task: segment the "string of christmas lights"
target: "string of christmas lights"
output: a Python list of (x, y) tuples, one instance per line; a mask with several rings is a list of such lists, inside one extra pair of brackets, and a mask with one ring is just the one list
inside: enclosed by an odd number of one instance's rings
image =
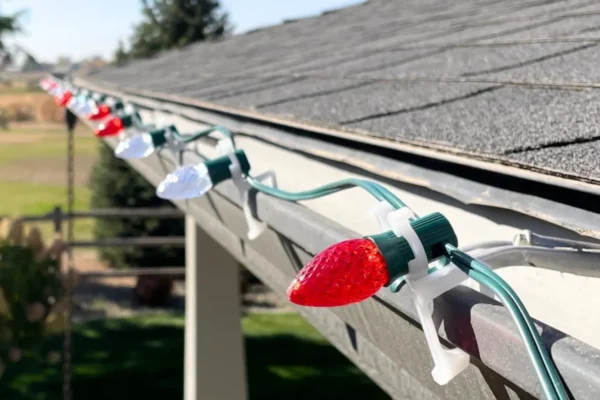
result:
[(144, 158), (155, 152), (155, 151), (168, 143), (169, 135), (175, 141), (180, 144), (187, 144), (209, 135), (214, 132), (219, 132), (231, 141), (234, 147), (235, 143), (232, 135), (226, 128), (218, 126), (214, 126), (190, 135), (183, 135), (179, 133), (174, 125), (170, 125), (169, 127), (161, 128), (135, 135), (120, 141), (115, 151), (115, 155), (121, 158), (128, 159), (135, 159)]
[[(415, 236), (399, 235), (393, 230), (337, 243), (318, 254), (299, 271), (287, 290), (288, 299), (297, 305), (315, 307), (335, 307), (348, 305), (368, 299), (386, 286), (394, 292), (400, 290), (400, 283), (411, 276), (411, 263), (418, 258), (414, 238), (419, 242), (417, 248), (423, 249), (427, 264), (453, 265), (477, 282), (488, 288), (499, 298), (514, 320), (534, 367), (544, 393), (548, 399), (565, 400), (569, 398), (555, 365), (543, 344), (531, 317), (515, 292), (503, 279), (484, 264), (458, 249), (458, 239), (449, 221), (440, 212), (419, 217), (388, 189), (378, 183), (356, 178), (346, 179), (306, 191), (290, 192), (266, 184), (250, 175), (251, 165), (244, 151), (236, 148), (233, 136), (226, 128), (217, 126), (189, 135), (181, 135), (174, 126), (153, 129), (142, 124), (139, 114), (134, 110), (124, 111), (128, 108), (120, 101), (69, 86), (51, 78), (40, 81), (41, 87), (55, 97), (58, 105), (71, 107), (90, 121), (100, 122), (95, 132), (98, 137), (116, 136), (133, 127), (134, 134), (122, 137), (115, 150), (115, 156), (128, 159), (145, 158), (171, 141), (184, 145), (219, 131), (229, 142), (229, 150), (225, 155), (194, 165), (182, 165), (168, 175), (157, 187), (157, 196), (171, 200), (179, 200), (201, 197), (218, 184), (241, 174), (245, 183), (254, 190), (279, 199), (295, 202), (323, 197), (351, 188), (359, 187), (365, 190), (378, 201), (386, 203), (394, 210), (406, 211), (408, 228)], [(432, 274), (439, 269), (430, 268), (426, 273)]]

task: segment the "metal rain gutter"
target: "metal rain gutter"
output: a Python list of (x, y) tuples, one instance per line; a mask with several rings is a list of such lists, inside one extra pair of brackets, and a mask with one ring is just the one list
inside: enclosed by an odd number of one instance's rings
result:
[[(472, 355), (472, 363), (463, 374), (446, 386), (437, 386), (429, 376), (431, 360), (425, 356), (428, 352), (412, 301), (406, 293), (392, 294), (384, 289), (373, 298), (359, 304), (334, 309), (298, 308), (299, 312), (321, 331), (333, 344), (395, 398), (448, 399), (515, 397), (541, 396), (539, 385), (518, 332), (506, 310), (482, 294), (465, 287), (458, 287), (435, 300), (435, 319), (439, 321), (438, 332), (449, 346), (456, 345)], [(179, 208), (193, 217), (204, 230), (273, 289), (282, 295), (298, 269), (316, 253), (328, 245), (360, 235), (301, 205), (280, 200), (258, 193), (255, 202), (257, 217), (268, 224), (269, 229), (258, 240), (250, 242), (245, 238), (246, 228), (237, 190), (231, 182), (224, 182), (203, 198), (175, 203)], [(538, 324), (543, 333), (542, 338), (574, 398), (593, 398), (600, 390), (600, 351), (543, 324)], [(130, 165), (156, 186), (176, 163), (170, 153), (161, 151), (143, 160), (129, 160)], [(183, 163), (197, 163), (204, 160), (199, 154), (185, 152)], [(117, 138), (105, 140), (112, 148), (116, 146)]]
[[(474, 359), (469, 368), (447, 386), (437, 386), (429, 376), (430, 362), (426, 345), (411, 298), (406, 292), (393, 294), (384, 289), (373, 298), (356, 305), (331, 309), (298, 308), (299, 312), (318, 328), (329, 340), (395, 398), (443, 399), (496, 398), (498, 387), (509, 396), (523, 397), (525, 392), (537, 397), (542, 396), (536, 377), (518, 332), (506, 310), (485, 295), (464, 287), (458, 287), (435, 300), (435, 319), (440, 322), (438, 333), (450, 346), (455, 345), (470, 353)], [(245, 239), (246, 229), (237, 190), (231, 182), (223, 182), (204, 198), (175, 203), (184, 211), (195, 218), (203, 229), (277, 292), (282, 294), (298, 269), (315, 254), (328, 245), (360, 235), (300, 205), (279, 200), (259, 193), (255, 201), (257, 217), (268, 224), (269, 231), (255, 241), (250, 242)], [(591, 398), (600, 391), (600, 351), (539, 322), (543, 340), (575, 398)], [(176, 163), (170, 152), (161, 152), (145, 159), (129, 161), (132, 166), (155, 186)], [(198, 163), (204, 159), (198, 155), (187, 151), (183, 163)], [(114, 148), (118, 140), (109, 138), (108, 144)]]

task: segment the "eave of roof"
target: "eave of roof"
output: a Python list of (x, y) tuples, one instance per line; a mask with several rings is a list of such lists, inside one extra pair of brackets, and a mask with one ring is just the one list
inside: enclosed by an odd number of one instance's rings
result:
[[(331, 132), (320, 133), (301, 125), (296, 126), (274, 121), (258, 120), (220, 109), (205, 108), (195, 102), (149, 94), (136, 94), (105, 86), (98, 86), (77, 78), (76, 83), (86, 88), (124, 99), (143, 109), (162, 111), (211, 125), (222, 125), (239, 135), (251, 136), (290, 150), (317, 157), (321, 160), (339, 162), (388, 179), (430, 189), (468, 205), (509, 209), (563, 227), (584, 236), (600, 238), (600, 214), (588, 207), (597, 205), (598, 186), (557, 178), (533, 172), (525, 179), (519, 171), (513, 171), (514, 182), (510, 182), (510, 167), (489, 168), (495, 164), (468, 165), (458, 166), (450, 154), (448, 160), (433, 158), (425, 151), (417, 152), (409, 145), (396, 149), (386, 150), (371, 143), (358, 143), (340, 136), (338, 140), (332, 140)], [(559, 200), (569, 197), (571, 204)]]
[[(465, 166), (449, 178), (470, 180), (472, 171), (491, 171), (484, 185), (506, 190), (506, 175), (517, 181), (538, 182), (538, 186), (517, 185), (510, 188), (511, 199), (486, 197), (484, 190), (475, 190), (462, 202), (510, 208), (521, 207), (521, 212), (554, 221), (591, 236), (599, 237), (591, 221), (598, 210), (596, 197), (600, 192), (600, 141), (600, 114), (595, 111), (598, 98), (597, 46), (600, 40), (595, 34), (600, 24), (600, 9), (595, 2), (572, 0), (546, 2), (482, 1), (398, 3), (393, 1), (373, 0), (368, 3), (210, 43), (202, 43), (166, 53), (151, 60), (137, 61), (123, 68), (109, 68), (87, 78), (85, 83), (146, 99), (163, 100), (177, 106), (187, 106), (235, 121), (279, 128), (284, 131), (307, 134), (325, 142), (359, 143), (372, 156), (388, 154), (391, 148), (410, 165), (417, 158)], [(341, 145), (326, 156), (363, 168), (368, 165), (345, 154)], [(564, 188), (563, 195), (531, 192), (542, 185)], [(411, 177), (392, 171), (379, 171), (383, 175), (410, 182)], [(433, 178), (425, 185), (441, 192), (446, 190), (442, 181)], [(536, 209), (527, 198), (542, 198)]]

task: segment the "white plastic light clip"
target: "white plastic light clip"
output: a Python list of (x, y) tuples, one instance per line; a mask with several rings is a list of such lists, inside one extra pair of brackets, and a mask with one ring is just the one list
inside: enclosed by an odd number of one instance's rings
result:
[(130, 103), (125, 103), (123, 110), (123, 113), (128, 114), (134, 114), (136, 111), (136, 109), (134, 105)]
[(235, 147), (232, 139), (227, 137), (225, 138), (219, 139), (215, 148), (216, 151), (219, 156), (224, 156), (232, 153), (235, 152)]
[[(254, 217), (250, 204), (250, 192), (252, 188), (250, 184), (244, 178), (240, 164), (235, 154), (235, 148), (233, 142), (230, 138), (220, 139), (217, 145), (217, 151), (220, 156), (228, 156), (231, 161), (229, 168), (232, 176), (232, 180), (239, 192), (242, 203), (242, 207), (248, 228), (247, 236), (249, 240), (254, 240), (263, 233), (266, 228), (266, 224)], [(275, 171), (269, 170), (253, 178), (267, 184), (273, 187), (277, 186)]]
[(117, 100), (115, 97), (109, 96), (105, 99), (104, 104), (112, 108), (117, 102)]
[(171, 130), (170, 126), (166, 128), (165, 137), (166, 141), (164, 147), (171, 151), (177, 167), (182, 166), (182, 153), (186, 147), (186, 143), (179, 141), (175, 136)]
[(391, 230), (399, 237), (405, 237), (415, 257), (408, 265), (409, 272), (405, 279), (407, 287), (411, 291), (413, 299), (423, 331), (435, 365), (432, 371), (432, 378), (440, 385), (445, 385), (465, 369), (469, 364), (469, 355), (457, 347), (450, 350), (442, 348), (432, 316), (433, 310), (433, 300), (447, 291), (459, 285), (469, 277), (457, 267), (451, 263), (429, 274), (429, 265), (424, 248), (416, 233), (410, 224), (410, 219), (415, 217), (414, 213), (406, 207), (395, 211), (388, 202), (382, 201), (372, 208), (370, 212), (379, 222), (381, 229), (385, 231)]

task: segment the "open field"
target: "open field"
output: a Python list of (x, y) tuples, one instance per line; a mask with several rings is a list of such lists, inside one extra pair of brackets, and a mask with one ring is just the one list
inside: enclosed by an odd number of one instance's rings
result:
[(54, 99), (46, 93), (39, 91), (33, 91), (17, 88), (2, 88), (0, 91), (0, 110), (8, 114), (9, 119), (14, 120), (16, 113), (20, 110), (29, 116), (29, 120), (33, 122), (44, 123), (59, 123), (63, 121), (64, 117), (64, 111), (57, 106)]
[[(0, 215), (40, 214), (50, 212), (57, 204), (66, 207), (66, 159), (67, 139), (65, 126), (56, 124), (14, 124), (8, 131), (0, 131), (0, 192), (5, 194), (0, 201)], [(90, 191), (87, 187), (88, 178), (96, 159), (98, 141), (83, 125), (77, 129), (75, 138), (76, 168), (75, 180), (76, 184), (75, 199), (75, 207), (82, 210), (89, 208)], [(90, 239), (92, 234), (93, 220), (78, 220), (75, 225), (75, 234), (77, 239)], [(46, 238), (52, 229), (51, 223), (40, 223)]]

